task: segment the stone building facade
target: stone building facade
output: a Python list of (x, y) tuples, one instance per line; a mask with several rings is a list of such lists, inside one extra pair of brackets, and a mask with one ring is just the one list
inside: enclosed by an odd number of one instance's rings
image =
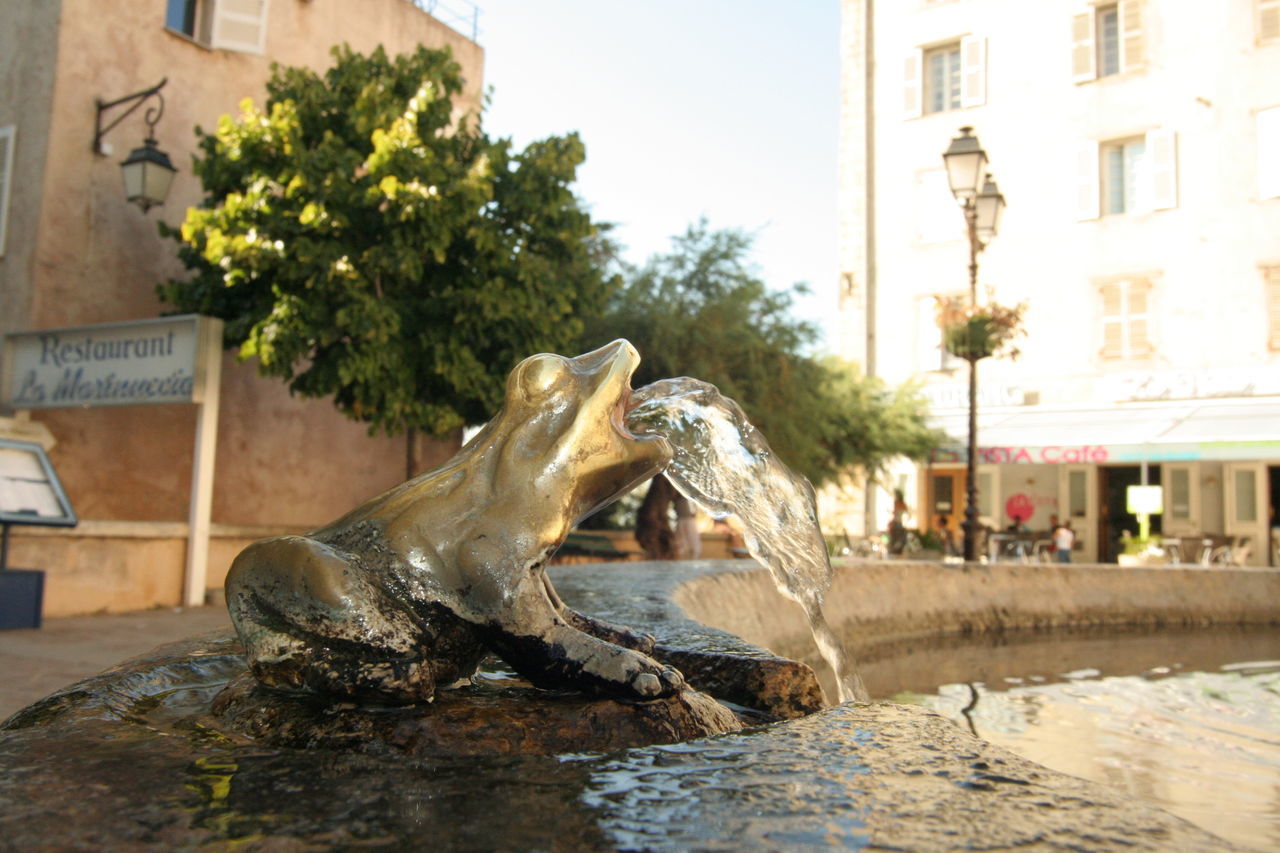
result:
[[(941, 155), (962, 125), (974, 128), (1008, 204), (999, 233), (980, 256), (979, 291), (1004, 304), (1028, 303), (1021, 358), (979, 362), (978, 484), (983, 518), (997, 530), (1019, 521), (1042, 536), (1053, 515), (1071, 519), (1078, 539), (1077, 559), (1115, 560), (1124, 531), (1137, 528), (1124, 503), (1128, 486), (1144, 482), (1163, 486), (1164, 512), (1153, 523), (1168, 538), (1179, 539), (1181, 559), (1198, 559), (1203, 541), (1249, 548), (1249, 564), (1276, 563), (1271, 531), (1280, 495), (1280, 5), (1272, 0), (1227, 0), (1212, 8), (1150, 0), (1050, 0), (1033, 4), (1009, 0), (842, 0), (841, 291), (844, 353), (894, 383), (917, 378), (954, 443), (927, 465), (902, 467), (895, 476), (921, 528), (958, 527), (964, 508), (968, 365), (945, 355), (934, 319), (935, 295), (968, 295), (968, 258), (963, 218), (949, 191)], [(874, 526), (884, 529), (892, 499), (877, 499)]]
[[(320, 0), (44, 0), (0, 5), (0, 235), (0, 334), (150, 318), (169, 310), (156, 298), (156, 284), (183, 273), (172, 242), (159, 236), (156, 219), (179, 225), (188, 206), (200, 204), (201, 188), (191, 169), (195, 125), (211, 128), (247, 97), (261, 103), (272, 63), (323, 69), (331, 63), (330, 48), (342, 42), (365, 54), (381, 44), (391, 55), (423, 46), (451, 48), (467, 79), (463, 107), (480, 108), (484, 55), (471, 32), (459, 33), (408, 0), (363, 0), (358, 4)], [(81, 521), (73, 530), (14, 527), (9, 565), (46, 571), (45, 615), (124, 610), (181, 603), (197, 407), (171, 404), (1, 412), (5, 433), (43, 441)], [(409, 458), (422, 470), (451, 454), (454, 444), (368, 436), (364, 426), (344, 419), (327, 400), (292, 399), (281, 382), (257, 377), (255, 366), (226, 355), (223, 360), (212, 501), (212, 528), (207, 585), (216, 589), (238, 548), (262, 535), (317, 526), (405, 478)], [(165, 204), (146, 213), (127, 202), (121, 184), (120, 160), (146, 136), (143, 107), (106, 135), (111, 154), (94, 152), (96, 105), (151, 87), (164, 79), (164, 112), (154, 131), (178, 170)]]

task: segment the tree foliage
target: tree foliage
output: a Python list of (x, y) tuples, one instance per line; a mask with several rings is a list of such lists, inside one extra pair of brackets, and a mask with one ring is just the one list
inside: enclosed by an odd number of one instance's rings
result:
[(737, 230), (710, 230), (704, 221), (674, 240), (672, 253), (656, 256), (634, 272), (610, 300), (602, 317), (588, 323), (582, 350), (621, 336), (634, 342), (643, 359), (633, 383), (638, 387), (661, 378), (686, 375), (710, 382), (739, 403), (782, 460), (818, 485), (833, 479), (841, 472), (857, 465), (874, 472), (896, 455), (921, 458), (939, 444), (940, 434), (927, 426), (924, 400), (911, 388), (887, 389), (881, 380), (860, 375), (853, 366), (833, 358), (819, 359), (806, 353), (817, 337), (814, 327), (789, 313), (799, 288), (781, 292), (769, 290), (750, 266), (751, 237)]
[(570, 189), (585, 151), (576, 134), (548, 138), (515, 152), (509, 140), (488, 138), (477, 115), (463, 115), (455, 102), (464, 87), (460, 69), (447, 50), (424, 49), (391, 58), (380, 48), (366, 57), (339, 46), (329, 71), (274, 66), (262, 109), (245, 100), (237, 117), (223, 116), (212, 134), (197, 128), (199, 151), (193, 167), (207, 194), (202, 208), (189, 210), (181, 229), (169, 229), (190, 276), (160, 286), (161, 297), (181, 310), (215, 315), (227, 321), (226, 343), (258, 361), (260, 373), (286, 380), (292, 392), (311, 397), (332, 396), (340, 411), (391, 434), (410, 426), (437, 435), (488, 419), (501, 401), (506, 373), (520, 359), (534, 352), (573, 350), (581, 330), (580, 317), (597, 312), (617, 282), (602, 274), (603, 234)]

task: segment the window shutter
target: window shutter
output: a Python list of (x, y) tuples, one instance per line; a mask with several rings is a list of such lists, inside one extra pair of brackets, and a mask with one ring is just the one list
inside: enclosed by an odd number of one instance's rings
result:
[(986, 39), (978, 36), (968, 36), (960, 41), (961, 66), (961, 107), (982, 106), (986, 99)]
[(4, 256), (5, 250), (10, 191), (13, 171), (12, 166), (15, 146), (16, 126), (9, 125), (0, 128), (0, 257)]
[(1124, 357), (1124, 324), (1122, 287), (1120, 283), (1112, 283), (1100, 286), (1099, 291), (1101, 300), (1102, 328), (1102, 346), (1100, 354), (1103, 360), (1116, 360)]
[(1099, 155), (1099, 147), (1097, 142), (1092, 140), (1083, 140), (1078, 143), (1076, 157), (1077, 196), (1076, 201), (1076, 217), (1077, 221), (1096, 219), (1100, 216)]
[(1121, 57), (1121, 71), (1128, 71), (1142, 67), (1145, 63), (1146, 46), (1142, 25), (1142, 9), (1141, 0), (1122, 0), (1118, 5), (1118, 15), (1120, 27)]
[(907, 54), (904, 65), (904, 118), (909, 119), (920, 117), (923, 113), (923, 88), (922, 73), (923, 59), (922, 52), (918, 49), (912, 51)]
[(210, 41), (211, 47), (260, 55), (264, 53), (267, 20), (268, 0), (216, 0), (212, 12), (212, 26)]
[(1280, 0), (1258, 0), (1258, 16), (1257, 20), (1258, 34), (1258, 41), (1263, 42), (1280, 39)]
[(1263, 200), (1280, 197), (1280, 106), (1260, 111), (1256, 115), (1257, 174), (1259, 198)]
[(1126, 283), (1128, 291), (1127, 297), (1128, 333), (1128, 358), (1141, 358), (1151, 355), (1155, 349), (1150, 336), (1150, 312), (1149, 307), (1151, 286), (1150, 282), (1143, 280), (1134, 280)]
[(1073, 16), (1072, 31), (1072, 80), (1077, 83), (1096, 79), (1096, 67), (1094, 29), (1095, 25), (1093, 8), (1086, 12)]
[(1280, 351), (1280, 265), (1273, 265), (1262, 268), (1266, 289), (1268, 316), (1268, 346), (1273, 351)]
[(1173, 130), (1155, 129), (1146, 133), (1146, 164), (1149, 171), (1148, 184), (1149, 194), (1146, 207), (1152, 210), (1177, 208), (1178, 198), (1176, 143), (1176, 134)]

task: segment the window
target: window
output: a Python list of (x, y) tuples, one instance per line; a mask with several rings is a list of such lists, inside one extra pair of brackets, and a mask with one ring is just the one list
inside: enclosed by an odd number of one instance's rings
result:
[(1271, 265), (1262, 267), (1262, 273), (1264, 281), (1268, 321), (1268, 346), (1271, 351), (1280, 351), (1280, 265)]
[[(1160, 480), (1166, 484), (1164, 491), (1164, 514), (1163, 525), (1165, 534), (1177, 537), (1198, 537), (1201, 528), (1199, 463), (1194, 462), (1163, 463)], [(1182, 559), (1189, 559), (1193, 555), (1184, 549)]]
[(1141, 0), (1123, 0), (1119, 2), (1095, 5), (1073, 16), (1071, 38), (1071, 55), (1072, 77), (1077, 82), (1084, 82), (1137, 69), (1144, 65), (1146, 49)]
[(1155, 129), (1143, 135), (1104, 141), (1085, 140), (1079, 143), (1077, 158), (1077, 220), (1097, 219), (1100, 215), (1132, 214), (1177, 207), (1178, 186), (1175, 131)]
[(1087, 494), (1087, 471), (1076, 469), (1067, 471), (1067, 497), (1065, 509), (1067, 518), (1073, 519), (1086, 517), (1088, 505)]
[(984, 38), (969, 36), (955, 41), (927, 48), (919, 48), (909, 52), (904, 62), (904, 105), (907, 118), (981, 105), (985, 103), (986, 43)]
[(264, 52), (268, 0), (166, 0), (165, 26), (172, 31), (184, 34), (197, 42), (213, 48), (260, 54)]
[(1096, 41), (1097, 77), (1106, 76), (1120, 73), (1119, 11), (1116, 4), (1097, 8), (1094, 15), (1096, 30), (1095, 35)]
[(5, 250), (10, 189), (12, 180), (16, 127), (11, 125), (0, 128), (0, 257), (4, 256)]
[(924, 112), (928, 114), (960, 108), (960, 50), (958, 42), (942, 47), (926, 51), (924, 55)]
[(1142, 170), (1146, 149), (1144, 137), (1110, 142), (1100, 145), (1101, 166), (1102, 215), (1120, 214), (1139, 210), (1139, 174)]
[(1257, 174), (1259, 195), (1260, 199), (1280, 198), (1280, 106), (1259, 111), (1256, 115)]
[(1170, 502), (1167, 510), (1169, 518), (1175, 520), (1188, 520), (1191, 515), (1191, 497), (1190, 470), (1186, 467), (1170, 467)]
[(1101, 307), (1101, 330), (1102, 344), (1100, 356), (1103, 361), (1129, 360), (1145, 358), (1153, 354), (1154, 348), (1151, 343), (1149, 306), (1151, 287), (1150, 282), (1142, 279), (1124, 279), (1104, 283), (1099, 288)]
[(1257, 37), (1259, 43), (1280, 41), (1280, 0), (1257, 0)]

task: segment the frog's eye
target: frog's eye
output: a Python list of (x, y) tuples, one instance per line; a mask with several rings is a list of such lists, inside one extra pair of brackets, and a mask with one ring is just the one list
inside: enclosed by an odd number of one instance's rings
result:
[(565, 370), (565, 359), (559, 356), (547, 354), (531, 357), (519, 366), (517, 380), (517, 387), (526, 399), (537, 399), (545, 396), (554, 386), (563, 375)]

